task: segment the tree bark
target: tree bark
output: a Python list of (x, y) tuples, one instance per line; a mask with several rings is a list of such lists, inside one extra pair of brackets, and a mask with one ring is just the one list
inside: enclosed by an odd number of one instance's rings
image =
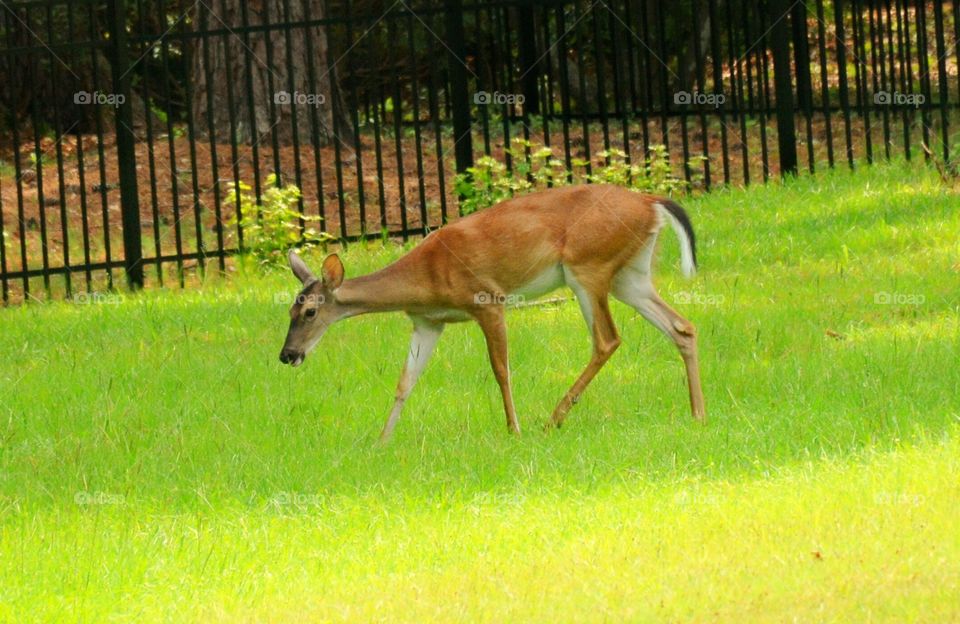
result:
[[(315, 134), (318, 145), (326, 145), (338, 138), (345, 147), (353, 146), (353, 130), (337, 85), (336, 69), (329, 55), (327, 35), (323, 27), (288, 27), (284, 25), (324, 17), (324, 0), (290, 0), (283, 2), (256, 0), (216, 0), (207, 5), (200, 3), (194, 21), (198, 32), (230, 30), (228, 35), (206, 35), (197, 38), (191, 50), (191, 64), (193, 88), (192, 111), (198, 129), (208, 129), (208, 115), (212, 117), (212, 132), (221, 140), (229, 140), (232, 134), (241, 143), (269, 142), (274, 132), (281, 144), (291, 144), (295, 135), (301, 145), (311, 145)], [(245, 27), (274, 26), (269, 31), (245, 32)]]

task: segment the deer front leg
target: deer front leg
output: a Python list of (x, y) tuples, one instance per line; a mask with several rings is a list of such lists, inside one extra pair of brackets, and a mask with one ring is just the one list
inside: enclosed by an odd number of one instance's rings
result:
[(513, 401), (510, 380), (507, 337), (503, 306), (485, 306), (475, 317), (485, 336), (492, 368), (501, 391), (506, 415), (508, 428), (511, 433), (520, 435), (520, 429)]
[(444, 327), (443, 323), (436, 323), (417, 317), (411, 317), (414, 324), (414, 329), (409, 350), (397, 388), (395, 402), (387, 421), (380, 435), (380, 441), (386, 441), (390, 437), (403, 408), (405, 401), (409, 395), (432, 354)]

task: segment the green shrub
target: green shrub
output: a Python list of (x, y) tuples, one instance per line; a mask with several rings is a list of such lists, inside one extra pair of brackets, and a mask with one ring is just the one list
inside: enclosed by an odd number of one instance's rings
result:
[(490, 156), (480, 157), (474, 166), (456, 177), (455, 188), (461, 198), (461, 210), (465, 215), (495, 204), (517, 194), (554, 186), (583, 183), (602, 183), (620, 185), (636, 191), (670, 195), (685, 192), (690, 185), (673, 174), (666, 148), (661, 145), (651, 146), (648, 156), (640, 162), (628, 162), (626, 153), (615, 148), (597, 153), (598, 162), (591, 163), (583, 159), (572, 159), (572, 168), (568, 170), (563, 160), (554, 154), (550, 147), (535, 145), (525, 139), (516, 138), (506, 152), (513, 164), (509, 171), (506, 164)]
[[(278, 186), (275, 173), (267, 177), (265, 188), (258, 203), (249, 185), (243, 182), (229, 184), (225, 201), (234, 207), (234, 216), (228, 221), (232, 225), (237, 225), (237, 215), (240, 215), (239, 224), (243, 234), (243, 252), (262, 266), (274, 266), (285, 265), (287, 252), (293, 248), (308, 249), (333, 238), (328, 234), (306, 225), (320, 220), (317, 216), (304, 215), (299, 211), (300, 189), (295, 185)], [(301, 219), (304, 224), (301, 230)]]

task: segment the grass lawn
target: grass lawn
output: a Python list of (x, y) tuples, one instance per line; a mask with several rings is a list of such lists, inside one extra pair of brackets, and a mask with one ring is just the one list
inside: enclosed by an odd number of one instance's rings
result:
[[(699, 426), (689, 416), (683, 367), (673, 346), (623, 304), (612, 303), (624, 342), (558, 432), (543, 434), (539, 428), (589, 358), (589, 338), (574, 301), (516, 310), (509, 317), (514, 390), (524, 436), (509, 437), (478, 327), (451, 325), (412, 397), (389, 446), (376, 445), (408, 344), (410, 323), (401, 315), (362, 317), (335, 326), (302, 368), (289, 369), (276, 360), (287, 326), (286, 308), (297, 285), (292, 275), (240, 276), (195, 290), (100, 296), (94, 304), (34, 304), (0, 311), (0, 621), (149, 622), (386, 620), (583, 621), (948, 621), (960, 619), (960, 357), (960, 197), (941, 186), (935, 173), (900, 162), (685, 200), (700, 237), (701, 272), (692, 282), (679, 276), (676, 238), (664, 235), (658, 283), (663, 297), (698, 326), (709, 421)], [(403, 251), (372, 244), (343, 254), (349, 277), (382, 266)]]

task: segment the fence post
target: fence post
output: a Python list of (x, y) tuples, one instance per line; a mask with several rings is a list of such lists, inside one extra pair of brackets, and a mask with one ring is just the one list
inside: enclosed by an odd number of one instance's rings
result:
[(540, 106), (538, 87), (538, 74), (537, 70), (538, 62), (536, 47), (535, 18), (533, 0), (528, 0), (518, 5), (519, 39), (519, 59), (520, 63), (522, 87), (524, 97), (523, 108), (524, 112), (530, 114), (539, 114)]
[(810, 68), (810, 53), (808, 37), (808, 27), (806, 18), (807, 8), (804, 2), (797, 2), (790, 8), (794, 51), (793, 55), (796, 73), (796, 80), (797, 102), (801, 110), (808, 113), (812, 105), (813, 89)]
[(463, 20), (463, 0), (445, 0), (445, 31), (446, 45), (449, 51), (448, 60), (448, 69), (450, 76), (456, 169), (458, 173), (464, 172), (473, 165), (472, 128), (470, 101), (468, 92), (464, 25)]
[(132, 69), (127, 48), (126, 21), (126, 0), (108, 0), (108, 12), (112, 49), (111, 62), (112, 66), (113, 88), (118, 104), (115, 108), (115, 128), (120, 191), (125, 270), (129, 286), (134, 289), (141, 288), (144, 282), (144, 277), (135, 147), (131, 98), (131, 86), (130, 73)]
[(791, 35), (787, 23), (790, 6), (787, 0), (769, 0), (771, 25), (770, 38), (774, 63), (774, 79), (778, 136), (779, 159), (781, 176), (797, 173), (797, 156), (795, 122), (790, 60), (790, 45)]

